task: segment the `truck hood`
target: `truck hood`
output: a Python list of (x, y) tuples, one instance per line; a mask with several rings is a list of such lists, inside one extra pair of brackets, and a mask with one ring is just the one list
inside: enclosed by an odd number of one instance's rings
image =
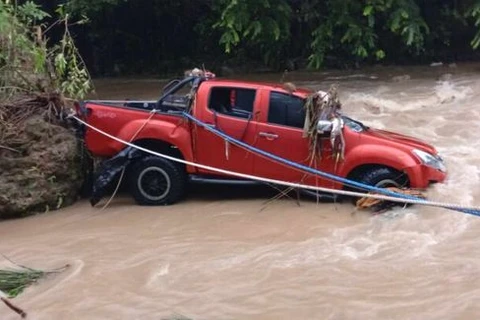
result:
[(388, 140), (402, 145), (407, 146), (427, 152), (434, 155), (437, 153), (436, 149), (431, 145), (427, 143), (416, 138), (396, 133), (384, 130), (376, 129), (369, 128), (362, 133), (368, 136), (374, 137), (378, 139)]

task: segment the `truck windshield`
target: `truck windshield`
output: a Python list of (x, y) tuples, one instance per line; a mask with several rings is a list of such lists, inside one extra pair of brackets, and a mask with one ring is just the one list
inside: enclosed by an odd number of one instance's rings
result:
[(342, 114), (342, 118), (346, 126), (347, 126), (351, 129), (356, 132), (360, 132), (364, 131), (368, 129), (369, 128), (359, 121), (355, 120), (354, 120), (346, 116), (343, 116)]

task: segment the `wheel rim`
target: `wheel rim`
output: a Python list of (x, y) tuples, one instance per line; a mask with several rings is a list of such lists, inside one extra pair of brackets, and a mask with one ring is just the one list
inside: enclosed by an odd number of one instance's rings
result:
[(385, 179), (380, 181), (375, 184), (375, 187), (381, 188), (394, 187), (398, 188), (402, 186), (396, 181), (391, 179)]
[(137, 186), (142, 196), (152, 201), (157, 201), (161, 200), (166, 197), (170, 190), (171, 186), (171, 181), (167, 173), (162, 168), (156, 167), (150, 167), (143, 170), (139, 175), (137, 182)]

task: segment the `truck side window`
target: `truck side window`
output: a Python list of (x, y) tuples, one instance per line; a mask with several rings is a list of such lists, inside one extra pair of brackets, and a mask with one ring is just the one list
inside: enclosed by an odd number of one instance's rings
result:
[(256, 94), (256, 90), (230, 87), (215, 87), (211, 89), (209, 103), (209, 109), (218, 113), (248, 119), (251, 115), (253, 111), (255, 98)]
[(270, 97), (268, 117), (268, 122), (287, 126), (299, 128), (303, 128), (306, 114), (304, 107), (304, 100), (298, 97), (291, 95), (278, 92), (271, 92)]

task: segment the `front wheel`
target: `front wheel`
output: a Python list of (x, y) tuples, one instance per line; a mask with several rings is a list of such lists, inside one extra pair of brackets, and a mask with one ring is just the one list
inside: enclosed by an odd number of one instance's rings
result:
[(168, 160), (159, 157), (151, 156), (147, 156), (134, 163), (129, 169), (129, 185), (131, 194), (137, 203), (141, 205), (169, 205), (178, 202), (184, 195), (186, 188), (187, 178), (186, 173), (182, 167)]
[[(384, 167), (377, 167), (368, 169), (358, 174), (353, 180), (354, 180), (360, 183), (379, 188), (383, 188), (394, 187), (398, 188), (409, 187), (409, 182), (408, 177), (406, 174), (390, 168)], [(350, 187), (349, 190), (360, 192), (370, 192), (367, 190), (362, 190), (356, 187)], [(359, 197), (353, 197), (352, 199), (355, 204)]]
[(389, 168), (385, 167), (379, 167), (368, 170), (364, 172), (359, 175), (357, 180), (358, 182), (379, 188), (395, 187), (400, 188), (404, 187), (408, 187), (408, 178), (405, 174)]

